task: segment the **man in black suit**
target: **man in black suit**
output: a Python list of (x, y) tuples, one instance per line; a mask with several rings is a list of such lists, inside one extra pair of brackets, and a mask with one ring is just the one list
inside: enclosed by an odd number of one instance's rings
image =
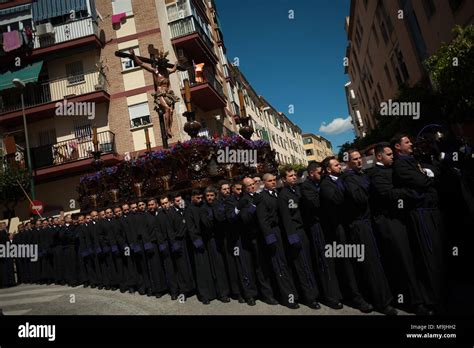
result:
[(230, 291), (229, 283), (225, 261), (225, 246), (224, 242), (225, 236), (225, 231), (221, 229), (223, 225), (218, 219), (217, 216), (223, 214), (225, 220), (225, 211), (219, 209), (219, 202), (216, 201), (217, 191), (214, 187), (207, 187), (204, 192), (205, 201), (201, 208), (200, 213), (201, 224), (202, 226), (201, 231), (209, 257), (212, 274), (217, 294), (218, 300), (224, 303), (231, 302), (229, 297)]
[(391, 141), (391, 145), (394, 152), (393, 175), (393, 182), (395, 187), (413, 189), (419, 199), (411, 204), (405, 204), (404, 213), (404, 219), (410, 230), (411, 245), (413, 249), (417, 274), (421, 281), (425, 290), (421, 293), (425, 298), (424, 303), (434, 308), (438, 306), (440, 302), (443, 279), (442, 223), (438, 205), (438, 194), (435, 187), (435, 173), (427, 167), (423, 168), (419, 162), (413, 156), (413, 146), (408, 136), (404, 134), (397, 134)]
[(376, 162), (369, 175), (371, 184), (369, 197), (375, 230), (381, 247), (382, 260), (392, 291), (396, 296), (403, 295), (403, 304), (409, 305), (417, 315), (433, 314), (423, 304), (421, 289), (416, 273), (407, 229), (403, 221), (403, 204), (416, 200), (416, 192), (406, 188), (394, 188), (393, 183), (393, 173), (392, 169), (393, 159), (393, 152), (389, 143), (380, 143), (375, 146), (374, 151)]
[(188, 206), (180, 194), (176, 194), (173, 198), (173, 205), (167, 210), (167, 214), (171, 227), (169, 241), (171, 248), (171, 255), (176, 271), (176, 276), (180, 294), (187, 296), (191, 294), (194, 290), (194, 281), (191, 263), (188, 251), (187, 241), (188, 237), (188, 230), (186, 221)]
[(243, 248), (250, 253), (253, 267), (251, 269), (259, 291), (260, 296), (263, 302), (272, 305), (278, 304), (275, 298), (271, 283), (271, 272), (268, 264), (270, 259), (264, 248), (265, 244), (263, 236), (258, 225), (256, 200), (257, 201), (256, 185), (254, 179), (247, 177), (243, 179), (244, 193), (239, 202), (240, 215), (242, 222), (241, 236)]
[(185, 213), (185, 218), (191, 242), (192, 255), (194, 267), (194, 271), (199, 300), (204, 304), (208, 304), (217, 297), (216, 287), (214, 282), (209, 253), (207, 249), (207, 246), (209, 242), (209, 236), (201, 225), (201, 216), (200, 218), (203, 196), (200, 190), (194, 189), (191, 194), (191, 203)]
[[(167, 242), (166, 230), (162, 229), (157, 218), (157, 211), (158, 207), (155, 199), (149, 200), (147, 205), (143, 201), (138, 202), (138, 216), (142, 217), (140, 221), (142, 225), (140, 234), (142, 238), (143, 247), (148, 268), (150, 283), (150, 287), (147, 291), (147, 295), (150, 296), (154, 295), (158, 298), (162, 296), (170, 288), (163, 268), (162, 260), (158, 251), (169, 253)], [(175, 292), (173, 295), (178, 296)], [(145, 207), (149, 208), (145, 211)]]
[[(322, 167), (323, 175), (320, 186), (321, 213), (321, 221), (326, 242), (333, 246), (336, 243), (344, 246), (350, 242), (343, 224), (343, 214), (345, 210), (344, 205), (345, 201), (344, 194), (344, 187), (340, 179), (342, 172), (341, 166), (339, 162), (333, 155), (325, 158), (322, 163)], [(344, 300), (354, 307), (366, 313), (373, 311), (373, 306), (366, 302), (360, 292), (352, 262), (349, 258), (343, 257), (335, 259), (336, 272)]]
[(300, 188), (296, 185), (298, 180), (296, 172), (290, 167), (284, 167), (281, 172), (281, 175), (284, 185), (278, 196), (278, 208), (284, 232), (286, 238), (289, 261), (294, 271), (302, 295), (299, 301), (314, 309), (321, 309), (317, 299), (319, 296), (319, 292), (311, 261), (310, 246), (304, 227), (303, 220), (301, 216), (301, 209), (300, 205), (301, 195)]
[(242, 182), (236, 181), (231, 184), (231, 194), (225, 200), (225, 204), (226, 216), (228, 224), (227, 238), (228, 258), (228, 263), (232, 263), (237, 273), (240, 289), (243, 296), (248, 305), (254, 306), (258, 292), (253, 270), (252, 256), (247, 245), (244, 246), (242, 239), (243, 226), (239, 206), (240, 201), (242, 194)]
[(226, 201), (231, 195), (231, 187), (230, 182), (223, 180), (218, 183), (219, 192), (215, 201), (214, 208), (216, 228), (218, 231), (222, 231), (225, 254), (224, 255), (224, 261), (226, 266), (229, 282), (231, 298), (238, 300), (240, 304), (245, 302), (242, 296), (241, 291), (242, 291), (239, 279), (239, 273), (234, 254), (233, 244), (234, 234), (232, 230), (229, 226), (226, 214)]
[(345, 190), (345, 210), (343, 215), (348, 233), (350, 241), (357, 245), (364, 246), (364, 257), (362, 261), (354, 262), (358, 276), (358, 283), (361, 289), (365, 290), (376, 310), (387, 315), (396, 315), (397, 311), (390, 305), (393, 299), (387, 279), (380, 259), (380, 255), (373, 232), (371, 222), (371, 215), (369, 203), (369, 187), (370, 183), (368, 177), (362, 169), (362, 159), (359, 151), (355, 150), (349, 150), (348, 155), (347, 168), (338, 180), (342, 180)]
[(320, 184), (322, 172), (322, 168), (320, 163), (314, 161), (309, 163), (307, 170), (308, 175), (306, 180), (301, 185), (301, 211), (306, 230), (310, 240), (315, 273), (319, 282), (318, 284), (321, 292), (321, 302), (333, 309), (341, 309), (343, 306), (341, 302), (342, 298), (336, 273), (334, 259), (325, 256), (325, 247), (326, 243), (320, 220), (320, 216), (322, 215), (320, 197)]
[(297, 303), (298, 297), (295, 285), (293, 282), (292, 275), (287, 263), (283, 241), (280, 229), (280, 220), (278, 214), (278, 195), (276, 191), (276, 176), (270, 173), (266, 173), (263, 177), (264, 184), (264, 188), (258, 197), (257, 202), (257, 219), (265, 240), (266, 247), (270, 256), (271, 263), (274, 275), (280, 296), (281, 303), (289, 308), (294, 309), (300, 308)]

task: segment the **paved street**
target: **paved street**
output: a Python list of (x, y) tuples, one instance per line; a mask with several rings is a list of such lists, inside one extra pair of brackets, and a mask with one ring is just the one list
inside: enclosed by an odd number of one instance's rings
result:
[[(225, 304), (218, 301), (212, 301), (210, 305), (203, 305), (193, 296), (183, 303), (173, 301), (166, 295), (159, 299), (152, 297), (142, 296), (137, 293), (133, 294), (127, 293), (123, 294), (118, 291), (109, 291), (79, 287), (73, 288), (65, 286), (51, 285), (22, 285), (6, 289), (0, 289), (0, 307), (5, 315), (124, 315), (210, 315), (214, 314), (223, 315), (351, 315), (362, 315), (361, 311), (345, 306), (342, 310), (336, 311), (324, 306), (319, 310), (313, 310), (303, 305), (297, 310), (291, 310), (280, 305), (270, 306), (257, 300), (257, 305), (253, 307), (233, 301)], [(376, 315), (379, 313), (372, 313), (368, 315)], [(70, 303), (75, 299), (75, 303)]]

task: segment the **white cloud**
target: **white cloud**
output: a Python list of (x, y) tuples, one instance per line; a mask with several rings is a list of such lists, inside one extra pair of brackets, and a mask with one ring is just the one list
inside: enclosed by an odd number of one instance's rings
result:
[(320, 132), (332, 135), (335, 135), (343, 133), (352, 129), (354, 127), (353, 126), (351, 122), (351, 118), (350, 116), (344, 119), (339, 117), (334, 119), (328, 124), (325, 122), (322, 123), (319, 130)]

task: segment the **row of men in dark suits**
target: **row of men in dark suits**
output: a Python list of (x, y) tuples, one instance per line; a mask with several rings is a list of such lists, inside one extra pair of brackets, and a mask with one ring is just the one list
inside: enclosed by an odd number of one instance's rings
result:
[[(188, 203), (179, 195), (130, 204), (78, 216), (76, 223), (67, 215), (62, 226), (56, 218), (52, 224), (37, 225), (34, 230), (23, 231), (14, 238), (15, 243), (38, 243), (40, 251), (40, 262), (36, 264), (20, 261), (17, 265), (19, 282), (51, 282), (133, 292), (159, 297), (167, 293), (174, 299), (196, 293), (204, 305), (215, 299), (228, 303), (231, 298), (253, 306), (257, 298), (271, 305), (279, 304), (298, 309), (300, 303), (315, 309), (321, 308), (319, 302), (338, 310), (343, 302), (364, 312), (378, 311), (388, 315), (397, 315), (394, 304), (403, 304), (404, 308), (421, 315), (433, 314), (440, 301), (443, 275), (441, 222), (431, 169), (422, 167), (412, 156), (412, 144), (407, 136), (398, 136), (391, 144), (383, 143), (375, 147), (376, 165), (367, 173), (363, 172), (360, 151), (348, 151), (347, 168), (343, 173), (336, 157), (328, 157), (322, 163), (312, 162), (307, 168), (308, 178), (299, 184), (296, 172), (287, 166), (280, 173), (285, 187), (277, 189), (277, 177), (269, 172), (263, 176), (263, 190), (259, 193), (254, 179), (249, 177), (231, 184), (225, 181), (219, 183), (218, 188), (208, 187), (203, 193), (194, 189)], [(347, 254), (348, 246), (363, 246), (364, 255)], [(329, 249), (342, 246), (346, 253), (339, 254)]]

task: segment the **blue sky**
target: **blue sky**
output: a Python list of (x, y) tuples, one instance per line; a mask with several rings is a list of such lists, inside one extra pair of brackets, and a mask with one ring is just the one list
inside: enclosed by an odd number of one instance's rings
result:
[[(350, 0), (215, 0), (227, 50), (227, 58), (232, 61), (235, 57), (239, 58), (239, 67), (257, 92), (264, 97), (277, 109), (283, 112), (304, 131), (323, 135), (333, 143), (334, 152), (338, 150), (337, 146), (355, 137), (348, 118), (348, 113), (344, 90), (344, 85), (348, 80), (348, 75), (344, 75), (343, 60), (347, 44), (347, 36), (344, 29), (344, 19), (349, 13)], [(289, 104), (294, 104), (294, 114), (288, 114)], [(289, 10), (294, 10), (294, 19), (289, 19)], [(335, 133), (345, 129), (343, 133)]]

